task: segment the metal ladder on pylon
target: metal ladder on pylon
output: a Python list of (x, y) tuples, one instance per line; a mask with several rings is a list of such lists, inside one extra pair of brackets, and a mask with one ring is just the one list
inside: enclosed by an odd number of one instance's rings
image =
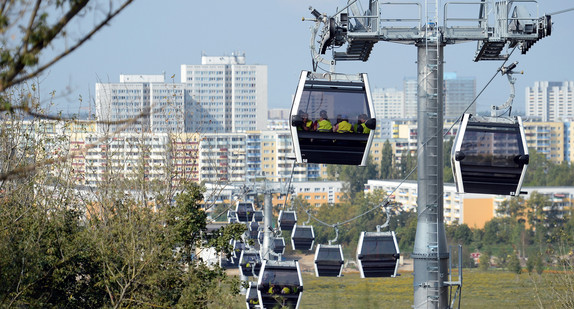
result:
[[(439, 91), (443, 91), (442, 84), (438, 84), (438, 80), (443, 80), (439, 76), (439, 70), (441, 35), (438, 29), (439, 11), (439, 0), (425, 0), (426, 24), (427, 29), (425, 42), (426, 46), (428, 72), (427, 81), (428, 85), (434, 85), (428, 93), (430, 102), (429, 107), (435, 107), (436, 110), (428, 110), (429, 124), (434, 124), (428, 128), (435, 138), (426, 144), (427, 149), (426, 154), (430, 156), (428, 166), (426, 166), (429, 182), (435, 184), (439, 183), (439, 170), (440, 166), (439, 157), (439, 139), (443, 139), (441, 129), (443, 124), (438, 122), (443, 120), (438, 118), (439, 108)], [(438, 190), (429, 190), (429, 192), (426, 209), (434, 220), (431, 220), (431, 227), (428, 232), (428, 243), (430, 255), (427, 266), (428, 278), (427, 301), (434, 304), (434, 308), (438, 307), (440, 289), (442, 284), (440, 266), (439, 226), (438, 221), (440, 217), (438, 204), (443, 197), (439, 195)]]

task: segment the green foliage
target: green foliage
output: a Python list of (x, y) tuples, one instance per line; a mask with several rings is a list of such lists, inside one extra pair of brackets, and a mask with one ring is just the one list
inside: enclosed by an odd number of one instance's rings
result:
[(387, 139), (383, 145), (380, 172), (380, 178), (385, 179), (394, 179), (394, 173), (395, 175), (393, 164), (395, 162), (395, 158), (393, 154), (392, 147), (389, 141)]
[(526, 264), (526, 268), (529, 274), (531, 274), (533, 272), (535, 265), (535, 259), (533, 257), (529, 257), (527, 260)]
[(530, 157), (528, 166), (528, 170), (525, 176), (524, 186), (574, 186), (574, 165), (568, 164), (567, 160), (559, 164), (555, 164), (548, 160), (544, 154), (538, 152), (534, 149), (529, 149), (529, 155)]
[(364, 189), (364, 184), (370, 179), (375, 179), (377, 175), (377, 166), (369, 156), (366, 166), (335, 165), (328, 165), (327, 170), (329, 178), (345, 182), (345, 186), (344, 188), (349, 198), (354, 198), (357, 193), (361, 193)]
[(535, 268), (538, 275), (540, 275), (543, 273), (544, 269), (544, 265), (543, 261), (542, 256), (541, 254), (537, 254), (535, 260)]
[(479, 266), (480, 270), (485, 271), (486, 271), (489, 269), (490, 265), (490, 259), (491, 257), (489, 253), (487, 252), (483, 252), (480, 257), (479, 260)]
[[(156, 307), (206, 308), (211, 304), (226, 304), (238, 290), (238, 280), (230, 278), (217, 266), (210, 268), (195, 258), (195, 250), (204, 244), (204, 240), (211, 244), (222, 244), (216, 248), (229, 253), (229, 237), (236, 237), (244, 231), (244, 227), (230, 226), (211, 235), (205, 235), (205, 216), (199, 205), (202, 188), (196, 185), (190, 185), (177, 197), (175, 205), (156, 211), (126, 196), (119, 198), (102, 199), (100, 203), (87, 209), (71, 207), (72, 203), (59, 205), (48, 203), (41, 198), (53, 198), (53, 192), (43, 197), (28, 187), (19, 187), (17, 191), (5, 191), (0, 203), (0, 270), (2, 277), (0, 284), (0, 302), (9, 306), (54, 307), (88, 308), (103, 307), (149, 306)], [(34, 196), (31, 203), (23, 203), (25, 196)]]
[(519, 275), (520, 274), (522, 270), (521, 266), (520, 261), (516, 252), (512, 252), (508, 257), (508, 267), (509, 271), (513, 272)]

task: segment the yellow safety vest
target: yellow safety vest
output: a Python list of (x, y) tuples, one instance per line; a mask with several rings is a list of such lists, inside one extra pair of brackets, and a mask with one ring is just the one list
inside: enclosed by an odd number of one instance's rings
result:
[(338, 125), (337, 130), (338, 133), (347, 133), (352, 132), (352, 126), (349, 122), (345, 121), (341, 121)]
[(332, 125), (330, 121), (328, 120), (323, 119), (323, 120), (318, 121), (318, 124), (317, 131), (322, 132), (328, 132), (332, 130)]
[(365, 134), (369, 134), (370, 133), (370, 129), (368, 128), (367, 127), (365, 123), (361, 123), (362, 128), (363, 126), (363, 132), (361, 133)]
[[(314, 123), (310, 120), (307, 121), (307, 122), (302, 125), (307, 128), (311, 128), (312, 127), (312, 123)], [(304, 129), (300, 127), (296, 128), (300, 131), (301, 131)]]

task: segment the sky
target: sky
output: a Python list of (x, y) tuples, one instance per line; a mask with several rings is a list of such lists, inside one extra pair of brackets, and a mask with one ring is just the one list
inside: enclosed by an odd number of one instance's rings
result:
[[(51, 112), (62, 110), (71, 114), (88, 112), (88, 102), (94, 102), (95, 83), (118, 83), (120, 74), (164, 74), (169, 82), (180, 83), (180, 65), (185, 64), (201, 64), (201, 55), (216, 56), (245, 53), (247, 64), (263, 64), (268, 66), (268, 108), (290, 108), (300, 72), (311, 69), (310, 40), (310, 28), (314, 22), (302, 21), (302, 17), (311, 18), (309, 6), (329, 15), (346, 4), (346, 0), (253, 0), (243, 1), (229, 0), (207, 1), (172, 0), (137, 0), (79, 49), (56, 64), (41, 77), (41, 94), (44, 102), (52, 91), (57, 92)], [(517, 49), (507, 63), (519, 61), (517, 70), (524, 71), (522, 75), (516, 74), (516, 95), (514, 110), (524, 110), (524, 88), (542, 80), (557, 81), (574, 80), (573, 42), (574, 11), (554, 15), (552, 35), (539, 41), (524, 56)], [(414, 46), (385, 42), (380, 42), (375, 45), (368, 62), (337, 62), (337, 71), (344, 73), (368, 73), (371, 87), (401, 89), (404, 77), (417, 77), (417, 50)], [(473, 61), (477, 42), (447, 45), (444, 50), (444, 72), (456, 72), (458, 76), (475, 77), (477, 92), (481, 91), (495, 74), (502, 61)], [(478, 99), (478, 110), (486, 110), (492, 105), (502, 105), (509, 97), (509, 84), (506, 77), (499, 74)], [(531, 12), (534, 17), (574, 7), (573, 0), (539, 0), (538, 13)], [(479, 13), (469, 10), (463, 13), (476, 17)], [(368, 2), (361, 0), (365, 8)]]

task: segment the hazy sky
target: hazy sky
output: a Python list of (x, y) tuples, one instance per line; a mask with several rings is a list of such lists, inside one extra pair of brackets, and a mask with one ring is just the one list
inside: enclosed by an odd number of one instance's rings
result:
[[(337, 8), (345, 5), (346, 0), (253, 0), (243, 1), (229, 0), (207, 1), (171, 0), (136, 0), (107, 27), (71, 55), (58, 63), (42, 77), (43, 99), (53, 89), (58, 94), (65, 93), (65, 89), (72, 89), (71, 95), (56, 100), (56, 109), (63, 109), (73, 113), (80, 112), (78, 98), (93, 102), (95, 82), (119, 82), (119, 74), (165, 74), (168, 79), (175, 74), (175, 83), (180, 82), (180, 64), (200, 64), (202, 52), (210, 56), (229, 55), (234, 52), (245, 53), (248, 64), (268, 64), (269, 79), (268, 98), (269, 108), (289, 108), (300, 70), (311, 70), (311, 59), (309, 47), (311, 21), (301, 21), (301, 17), (312, 18), (308, 8), (312, 6), (322, 13), (333, 14)], [(525, 71), (524, 75), (517, 75), (515, 109), (524, 110), (524, 88), (539, 80), (563, 81), (574, 80), (573, 41), (574, 11), (553, 16), (553, 34), (539, 41), (523, 56), (517, 48), (509, 62), (519, 61), (518, 69)], [(373, 87), (402, 89), (403, 77), (416, 77), (416, 50), (414, 46), (383, 42), (378, 42), (375, 47), (368, 62), (338, 62), (336, 71), (348, 73), (367, 72)], [(498, 61), (473, 62), (476, 42), (445, 46), (445, 72), (455, 72), (460, 76), (475, 76), (477, 81), (477, 93), (485, 86), (502, 62)], [(509, 90), (507, 79), (499, 75), (479, 99), (479, 111), (493, 104), (499, 105), (507, 101)], [(573, 0), (539, 0), (539, 16), (574, 7)], [(478, 12), (470, 11), (469, 15), (478, 16)]]

